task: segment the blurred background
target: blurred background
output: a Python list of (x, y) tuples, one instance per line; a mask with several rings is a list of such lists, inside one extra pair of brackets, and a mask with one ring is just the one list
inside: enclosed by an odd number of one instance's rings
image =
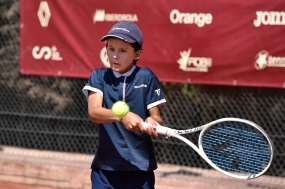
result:
[[(15, 180), (11, 166), (8, 162), (9, 158), (14, 161), (18, 158), (17, 166), (22, 162), (34, 163), (39, 159), (50, 159), (45, 164), (51, 164), (51, 158), (59, 158), (59, 162), (67, 166), (67, 161), (74, 161), (83, 163), (87, 170), (97, 147), (98, 135), (97, 125), (89, 120), (87, 112), (87, 102), (81, 90), (86, 83), (88, 79), (46, 76), (21, 75), (19, 70), (20, 56), (20, 0), (0, 0), (0, 137), (0, 143), (1, 147), (0, 158), (1, 165), (0, 170), (1, 180), (23, 182), (23, 180)], [(247, 184), (247, 188), (284, 188), (285, 166), (285, 93), (283, 88), (255, 87), (208, 85), (166, 82), (161, 82), (168, 103), (160, 107), (164, 125), (179, 129), (185, 129), (198, 126), (223, 117), (236, 117), (250, 120), (262, 126), (270, 136), (274, 144), (274, 160), (270, 168), (265, 174), (266, 180), (270, 185)], [(194, 168), (197, 175), (186, 169), (176, 169), (172, 171), (159, 173), (165, 176), (169, 174), (183, 178), (200, 175), (205, 171), (212, 171), (209, 165), (193, 150), (173, 137), (168, 140), (161, 136), (157, 139), (153, 139), (158, 162), (163, 169), (164, 165), (168, 168), (174, 166)], [(186, 136), (196, 143), (199, 133)], [(84, 176), (89, 179), (89, 172)], [(9, 171), (4, 167), (10, 165)], [(219, 175), (218, 171), (212, 173)], [(24, 174), (26, 178), (28, 173)]]

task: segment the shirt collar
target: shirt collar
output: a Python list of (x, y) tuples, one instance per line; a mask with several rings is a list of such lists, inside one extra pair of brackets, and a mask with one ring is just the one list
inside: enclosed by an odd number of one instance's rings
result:
[(114, 74), (116, 78), (118, 78), (122, 76), (130, 76), (133, 72), (135, 70), (136, 66), (133, 66), (131, 70), (123, 74), (122, 74), (118, 72), (113, 71)]

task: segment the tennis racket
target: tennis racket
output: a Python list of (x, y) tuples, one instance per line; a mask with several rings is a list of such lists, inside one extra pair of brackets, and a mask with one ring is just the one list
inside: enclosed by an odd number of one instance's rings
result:
[[(156, 131), (160, 134), (177, 138), (184, 142), (194, 149), (207, 163), (217, 170), (224, 174), (235, 178), (247, 180), (257, 178), (266, 172), (270, 166), (273, 159), (273, 150), (272, 143), (267, 133), (258, 125), (250, 121), (238, 118), (223, 118), (198, 127), (185, 130), (178, 130), (162, 126), (156, 126)], [(198, 147), (196, 146), (190, 141), (181, 135), (200, 131), (198, 142)], [(144, 121), (143, 126), (149, 126)]]

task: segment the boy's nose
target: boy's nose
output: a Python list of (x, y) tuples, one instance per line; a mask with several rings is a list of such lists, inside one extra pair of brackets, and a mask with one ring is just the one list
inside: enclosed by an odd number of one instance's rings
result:
[(114, 53), (113, 58), (118, 58), (118, 56), (119, 55), (115, 54)]

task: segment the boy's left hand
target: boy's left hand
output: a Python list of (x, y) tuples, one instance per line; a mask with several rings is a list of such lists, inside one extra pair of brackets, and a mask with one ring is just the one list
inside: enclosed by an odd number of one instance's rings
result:
[(158, 133), (156, 131), (156, 126), (159, 125), (161, 125), (153, 119), (154, 118), (149, 117), (144, 121), (150, 125), (147, 127), (143, 127), (143, 132), (150, 135), (155, 137), (156, 138), (158, 137)]

